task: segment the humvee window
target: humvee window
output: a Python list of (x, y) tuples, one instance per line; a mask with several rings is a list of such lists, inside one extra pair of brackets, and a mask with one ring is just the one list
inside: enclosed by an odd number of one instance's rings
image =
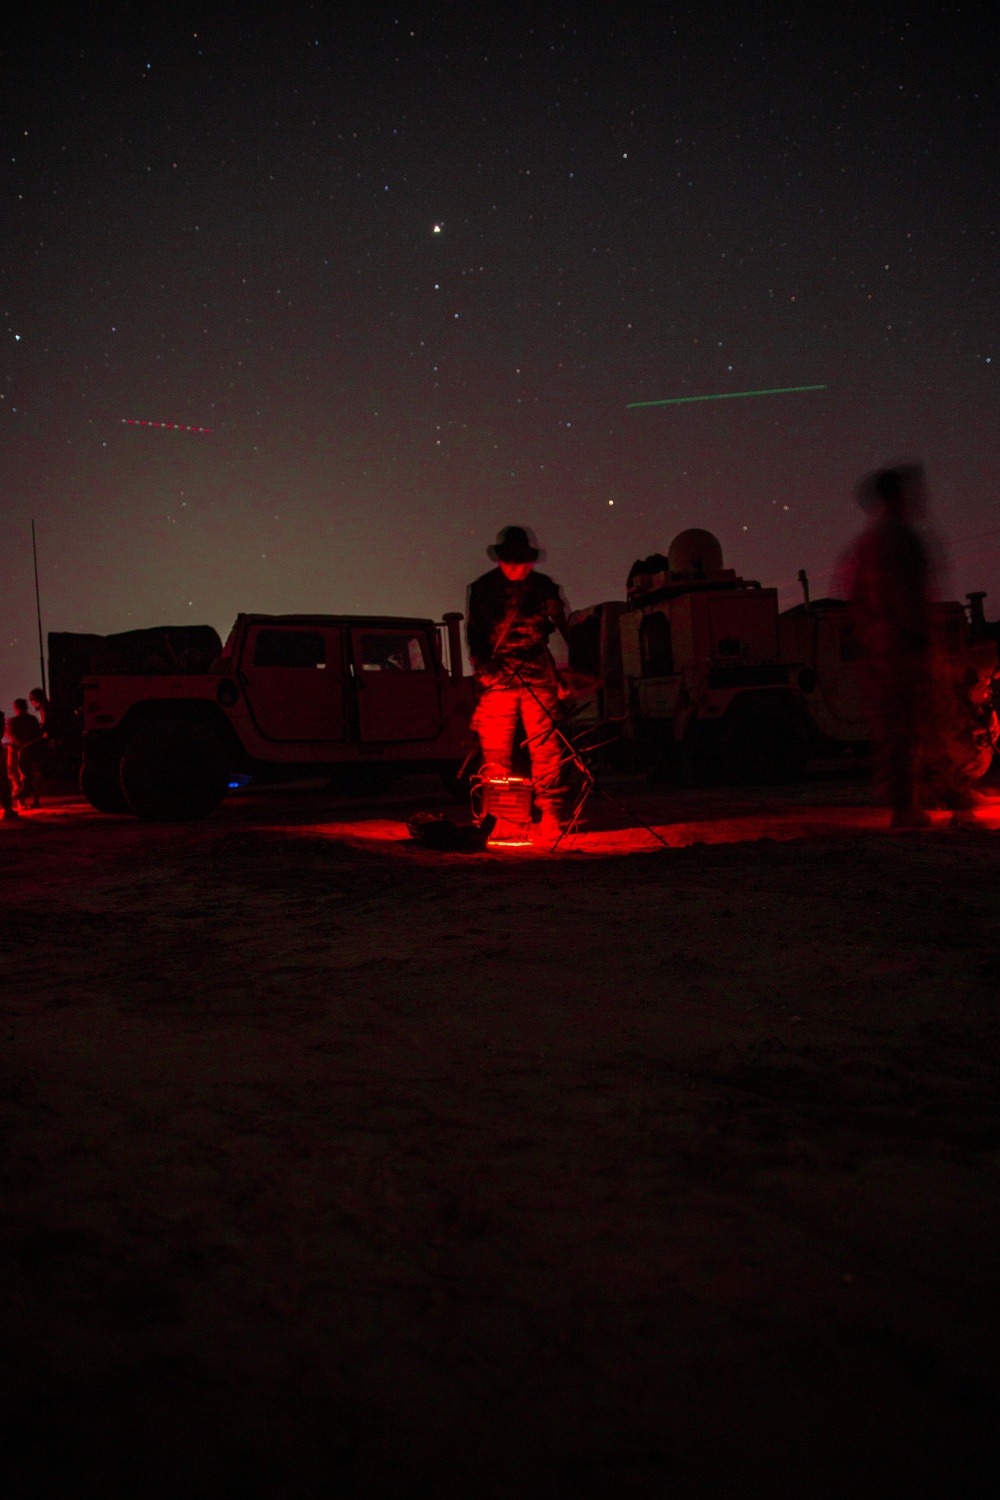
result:
[(254, 667), (313, 668), (325, 664), (324, 638), (321, 632), (296, 630), (262, 630), (257, 633), (254, 655)]
[(423, 671), (427, 669), (422, 641), (418, 635), (402, 632), (363, 632), (360, 638), (361, 667), (364, 672), (385, 671), (398, 671), (402, 672)]

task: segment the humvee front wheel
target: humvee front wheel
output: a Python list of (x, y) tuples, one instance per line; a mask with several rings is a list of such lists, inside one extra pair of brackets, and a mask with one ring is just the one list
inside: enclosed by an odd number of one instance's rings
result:
[(228, 783), (228, 769), (223, 748), (216, 737), (201, 725), (179, 720), (154, 723), (136, 733), (126, 746), (121, 763), (121, 787), (129, 809), (141, 820), (171, 822), (195, 820), (206, 816), (222, 802)]

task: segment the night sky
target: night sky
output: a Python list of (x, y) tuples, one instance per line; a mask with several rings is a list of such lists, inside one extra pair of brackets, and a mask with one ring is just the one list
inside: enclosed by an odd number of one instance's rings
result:
[[(0, 411), (4, 497), (0, 690), (6, 703), (38, 682), (29, 521), (37, 521), (45, 629), (110, 632), (147, 624), (212, 623), (224, 636), (238, 610), (437, 614), (464, 605), (466, 582), (489, 566), (483, 550), (504, 523), (532, 526), (573, 608), (622, 595), (629, 565), (693, 524), (718, 533), (727, 563), (797, 599), (796, 571), (805, 565), (818, 594), (858, 521), (851, 490), (861, 473), (900, 454), (926, 460), (937, 525), (951, 549), (950, 593), (988, 588), (987, 615), (999, 616), (996, 25), (987, 6), (648, 6), (626, 14), (534, 8), (370, 9), (290, 5), (125, 10), (69, 25), (34, 9), (28, 31), (4, 36), (3, 351)], [(825, 391), (627, 411), (629, 401), (810, 384)], [(211, 433), (125, 426), (126, 418), (212, 428)]]

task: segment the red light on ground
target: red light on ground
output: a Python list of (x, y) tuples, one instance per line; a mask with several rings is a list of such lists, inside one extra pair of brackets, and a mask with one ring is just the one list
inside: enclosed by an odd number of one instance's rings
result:
[[(502, 859), (516, 859), (534, 853), (547, 858), (623, 858), (690, 846), (744, 844), (763, 839), (774, 842), (851, 835), (889, 837), (886, 809), (873, 806), (783, 806), (768, 812), (672, 823), (609, 829), (573, 830), (551, 851), (543, 844), (502, 844), (496, 851)], [(397, 819), (364, 817), (355, 821), (286, 826), (281, 830), (290, 836), (313, 837), (318, 833), (327, 838), (361, 847), (381, 845), (386, 853), (395, 852), (422, 860), (469, 860), (471, 853), (421, 849), (414, 841), (406, 822)], [(1000, 798), (974, 812), (976, 826), (1000, 833)], [(952, 816), (945, 811), (931, 814), (935, 828), (944, 829)], [(487, 850), (493, 852), (492, 839)]]

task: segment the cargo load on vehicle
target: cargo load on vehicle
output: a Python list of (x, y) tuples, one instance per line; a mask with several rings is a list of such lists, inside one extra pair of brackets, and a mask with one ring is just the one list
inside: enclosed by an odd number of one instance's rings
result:
[[(606, 724), (614, 733), (618, 760), (667, 778), (783, 783), (801, 778), (811, 758), (868, 753), (870, 729), (865, 712), (862, 658), (846, 601), (824, 597), (779, 612), (777, 591), (724, 567), (721, 545), (711, 533), (694, 527), (677, 535), (668, 550), (634, 562), (627, 578), (627, 599), (606, 601), (575, 613), (569, 620), (571, 670), (596, 679), (597, 687), (579, 706), (575, 721), (580, 726)], [(998, 669), (995, 630), (984, 621), (981, 594), (974, 594), (967, 605), (947, 601), (932, 608), (938, 660), (968, 726), (971, 755), (984, 775), (996, 744), (997, 722), (989, 689)]]

